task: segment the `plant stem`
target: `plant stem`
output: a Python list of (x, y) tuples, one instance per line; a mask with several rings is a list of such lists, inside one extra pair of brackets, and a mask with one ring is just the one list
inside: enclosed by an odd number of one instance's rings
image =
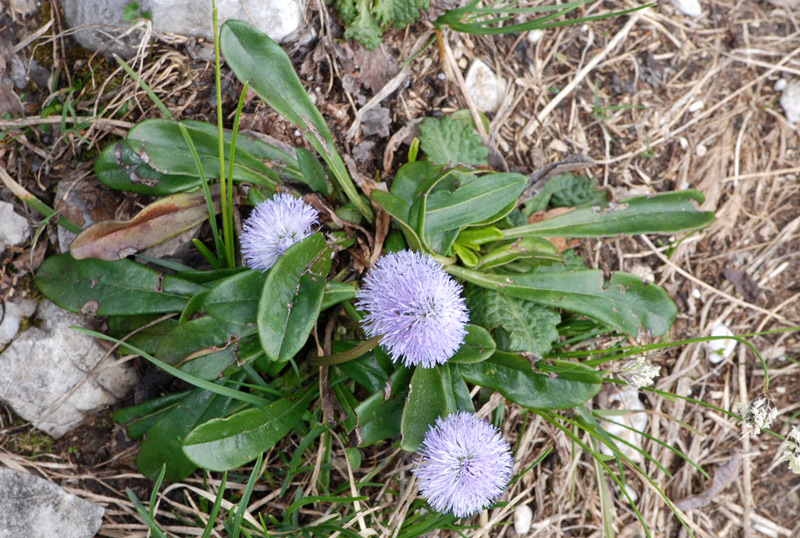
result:
[(376, 347), (383, 336), (379, 335), (366, 341), (347, 351), (329, 356), (313, 357), (309, 360), (309, 364), (316, 366), (327, 366), (345, 363), (358, 358), (362, 356)]

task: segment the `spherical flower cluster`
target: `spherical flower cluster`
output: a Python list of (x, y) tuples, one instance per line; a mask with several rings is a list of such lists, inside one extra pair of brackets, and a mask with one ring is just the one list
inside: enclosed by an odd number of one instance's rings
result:
[(464, 299), (461, 295), (462, 287), (447, 274), (436, 260), (426, 254), (406, 250), (384, 255), (368, 273), (358, 294), (358, 307), (368, 313), (362, 322), (365, 331), (369, 337), (382, 336), (380, 343), (389, 353), (394, 362), (401, 361), (409, 367), (418, 365), (428, 368), (444, 363), (455, 354), (464, 341), (468, 314)]
[(242, 253), (248, 267), (265, 271), (271, 268), (282, 253), (292, 245), (301, 241), (313, 233), (313, 227), (317, 224), (318, 212), (306, 203), (286, 193), (280, 193), (256, 206), (249, 218), (244, 221), (241, 239)]
[(418, 453), (417, 468), (413, 471), (419, 481), (420, 494), (425, 498), (433, 509), (443, 513), (452, 513), (458, 517), (470, 517), (491, 505), (492, 501), (504, 492), (510, 479), (514, 462), (509, 444), (492, 424), (467, 412), (459, 412), (438, 419), (426, 434)]

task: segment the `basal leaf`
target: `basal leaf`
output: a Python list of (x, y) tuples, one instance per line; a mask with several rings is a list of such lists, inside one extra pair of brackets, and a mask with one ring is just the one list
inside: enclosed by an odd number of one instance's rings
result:
[(219, 282), (209, 291), (204, 300), (203, 307), (208, 314), (217, 319), (242, 325), (255, 324), (258, 310), (258, 300), (268, 274), (254, 270), (248, 270), (236, 274)]
[(510, 338), (509, 351), (529, 352), (542, 356), (550, 352), (551, 344), (558, 339), (557, 325), (561, 322), (561, 316), (551, 309), (530, 301), (510, 296), (500, 292), (468, 284), (465, 291), (471, 319), (475, 323), (489, 329), (500, 327), (506, 330)]
[(265, 408), (249, 408), (234, 414), (227, 418), (211, 420), (194, 428), (183, 440), (183, 453), (193, 463), (206, 469), (217, 471), (225, 471), (237, 468), (253, 460), (260, 454), (270, 449), (284, 437), (300, 420), (317, 392), (312, 389), (308, 389), (298, 395), (277, 400)]
[(607, 193), (599, 188), (594, 180), (585, 176), (577, 176), (567, 173), (557, 175), (551, 178), (540, 193), (525, 203), (525, 214), (529, 215), (535, 212), (546, 210), (548, 206), (561, 207), (605, 206), (607, 202)]
[[(465, 341), (454, 356), (449, 359), (448, 363), (474, 363), (483, 361), (490, 357), (496, 350), (496, 345), (490, 334), (485, 328), (475, 324), (467, 324), (467, 333)], [(480, 323), (477, 317), (474, 315), (470, 307), (470, 316), (473, 321)]]
[(408, 392), (412, 371), (400, 365), (390, 377), (383, 390), (375, 392), (355, 408), (358, 419), (356, 433), (360, 446), (370, 445), (382, 440), (391, 438), (400, 434), (401, 422), (405, 399)]
[(75, 260), (69, 253), (47, 258), (36, 273), (36, 283), (42, 293), (57, 305), (74, 312), (94, 313), (100, 315), (130, 315), (175, 312), (181, 312), (192, 296), (206, 290), (204, 286), (172, 276), (166, 275), (127, 259), (111, 262), (93, 259)]
[(459, 372), (465, 380), (471, 383), (495, 390), (512, 401), (524, 407), (535, 409), (568, 409), (583, 403), (598, 393), (603, 384), (553, 378), (534, 372), (529, 361), (517, 355), (509, 353), (497, 352), (493, 357), (480, 363), (472, 364), (462, 364), (458, 366)]
[(480, 137), (475, 133), (474, 128), (451, 118), (445, 117), (443, 118), (425, 118), (419, 126), (420, 134), (420, 146), (431, 161), (435, 163), (449, 166), (466, 165), (483, 165), (488, 164), (488, 148), (483, 145)]
[(524, 237), (599, 237), (623, 234), (674, 233), (702, 228), (710, 224), (714, 219), (714, 212), (702, 212), (697, 209), (695, 202), (702, 203), (705, 199), (699, 191), (688, 190), (628, 199), (605, 208), (589, 207), (578, 209), (562, 215), (539, 222), (505, 230), (504, 234), (507, 239)]
[(505, 173), (492, 173), (481, 176), (467, 184), (459, 187), (453, 191), (439, 190), (428, 195), (425, 217), (425, 230), (427, 234), (435, 234), (478, 223), (493, 216), (515, 201), (526, 185), (527, 177), (521, 174)]
[(315, 233), (299, 243), (293, 245), (283, 253), (267, 275), (258, 305), (257, 322), (261, 344), (268, 358), (273, 361), (288, 361), (304, 345), (318, 317), (325, 288), (325, 280), (321, 275), (305, 274), (326, 248), (326, 242), (321, 233)]
[(411, 379), (411, 384), (402, 417), (401, 427), (402, 437), (401, 448), (408, 451), (416, 451), (430, 427), (440, 417), (444, 417), (456, 411), (456, 404), (452, 380), (449, 367), (445, 364), (428, 368), (417, 367)]
[(564, 272), (538, 272), (519, 275), (496, 275), (477, 272), (455, 266), (447, 266), (448, 272), (473, 284), (552, 308), (560, 308), (586, 315), (604, 323), (612, 328), (636, 337), (642, 331), (658, 336), (668, 332), (677, 314), (677, 308), (662, 287), (643, 283), (640, 277), (623, 273), (616, 273), (606, 282), (600, 270), (584, 270)]
[(383, 24), (389, 24), (394, 23), (396, 27), (403, 28), (407, 25), (412, 24), (420, 15), (420, 10), (429, 8), (429, 0), (376, 0), (376, 4), (374, 9), (377, 19)]
[[(207, 201), (202, 190), (189, 193), (178, 193), (161, 198), (150, 204), (129, 221), (104, 221), (95, 223), (84, 229), (70, 245), (70, 252), (75, 259), (93, 258), (108, 261), (120, 260), (132, 254), (161, 243), (194, 227), (208, 219), (209, 213)], [(219, 187), (213, 186), (211, 190), (214, 210), (219, 213)]]

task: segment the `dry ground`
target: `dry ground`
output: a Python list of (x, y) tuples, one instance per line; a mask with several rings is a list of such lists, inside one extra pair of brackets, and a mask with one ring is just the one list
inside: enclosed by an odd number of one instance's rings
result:
[[(709, 335), (713, 327), (723, 323), (738, 334), (800, 325), (800, 142), (797, 125), (787, 123), (774, 88), (777, 79), (800, 80), (800, 14), (763, 2), (703, 0), (703, 16), (693, 20), (682, 15), (668, 2), (629, 17), (549, 31), (534, 45), (523, 35), (476, 37), (444, 33), (445, 48), (426, 48), (395, 81), (401, 88), (379, 104), (390, 110), (392, 136), (348, 134), (356, 113), (388, 80), (368, 76), (362, 51), (337, 40), (340, 31), (327, 6), (314, 2), (308, 15), (321, 39), (291, 51), (312, 95), (338, 135), (343, 153), (356, 151), (360, 173), (388, 175), (403, 161), (407, 147), (400, 144), (420, 118), (469, 106), (451, 68), (481, 57), (509, 82), (506, 100), (491, 119), (488, 137), (498, 165), (526, 172), (575, 152), (590, 155), (599, 163), (589, 171), (616, 196), (696, 187), (707, 196), (703, 208), (717, 212), (716, 223), (687, 239), (667, 259), (664, 247), (643, 237), (584, 242), (579, 249), (594, 266), (610, 271), (648, 267), (676, 299), (682, 312), (670, 337), (678, 339)], [(737, 423), (703, 407), (644, 394), (649, 417), (648, 433), (683, 451), (711, 472), (741, 455), (733, 481), (706, 505), (685, 515), (698, 537), (800, 537), (800, 480), (774, 461), (779, 442), (766, 436), (742, 440)], [(43, 64), (65, 68), (62, 75), (87, 82), (74, 96), (84, 114), (105, 110), (104, 119), (90, 122), (83, 143), (73, 133), (59, 138), (36, 127), (23, 132), (0, 150), (0, 163), (33, 193), (51, 202), (57, 179), (93, 182), (90, 163), (101, 146), (140, 119), (158, 114), (146, 97), (107, 60), (77, 52), (57, 18), (30, 52)], [(131, 465), (134, 450), (103, 416), (70, 438), (51, 446), (5, 410), (0, 415), (0, 464), (38, 472), (109, 508), (101, 536), (145, 536), (144, 525), (132, 523), (132, 508), (122, 492), (125, 486), (147, 495), (148, 486)], [(509, 507), (489, 513), (468, 536), (515, 537), (513, 525), (490, 526), (508, 520), (515, 505), (529, 503), (535, 514), (530, 537), (602, 536), (601, 493), (591, 461), (548, 425), (534, 420), (523, 431), (520, 410), (510, 407), (504, 427), (509, 438), (520, 446), (520, 469), (552, 445), (555, 453), (508, 491)], [(762, 393), (765, 379), (754, 356), (740, 345), (732, 357), (714, 366), (701, 345), (687, 345), (650, 357), (664, 369), (656, 387), (729, 409), (737, 402), (751, 399)], [(215, 121), (210, 64), (197, 51), (209, 51), (205, 45), (173, 39), (156, 43), (142, 63), (142, 74), (178, 117)], [(771, 393), (781, 411), (775, 430), (784, 433), (800, 407), (800, 348), (797, 332), (753, 338), (771, 367)], [(405, 514), (413, 491), (407, 471), (411, 460), (394, 450), (367, 453), (356, 481), (389, 458), (377, 479), (393, 478), (400, 492), (378, 491), (366, 507), (387, 514), (382, 526), (391, 530)], [(711, 483), (667, 449), (648, 442), (652, 454), (675, 475), (669, 480), (653, 463), (645, 466), (648, 473), (675, 500), (708, 490)], [(629, 478), (655, 537), (687, 535), (658, 494), (631, 471)], [(254, 99), (246, 109), (246, 126), (294, 144), (294, 131)], [(390, 32), (380, 54), (398, 61), (408, 58), (429, 26), (421, 22), (405, 32)], [(19, 40), (54, 17), (47, 1), (41, 17), (2, 16), (0, 35), (16, 32)], [(608, 484), (615, 499), (612, 524), (621, 538), (644, 535), (633, 513)], [(259, 486), (252, 508), (284, 506), (268, 486)], [(28, 112), (28, 125), (42, 124), (37, 106), (55, 97), (39, 91)], [(183, 505), (165, 506), (164, 521), (177, 536), (189, 532), (166, 513)], [(618, 2), (589, 8), (586, 15), (629, 6)], [(238, 86), (226, 83), (226, 106), (230, 109)], [(204, 487), (199, 477), (171, 488)], [(369, 56), (388, 73), (393, 62)], [(130, 201), (115, 211), (125, 216), (135, 209)], [(12, 283), (24, 294), (25, 279)], [(0, 127), (22, 124), (1, 120)], [(444, 530), (432, 536), (456, 536)], [(97, 76), (86, 75), (91, 64)]]

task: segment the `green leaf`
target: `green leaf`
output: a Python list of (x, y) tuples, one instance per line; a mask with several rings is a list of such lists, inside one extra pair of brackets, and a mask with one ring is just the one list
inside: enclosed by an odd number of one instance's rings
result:
[(371, 199), (377, 203), (391, 216), (395, 219), (400, 226), (407, 243), (412, 250), (418, 251), (423, 250), (422, 242), (416, 231), (409, 223), (409, 204), (402, 199), (389, 193), (376, 189), (370, 195)]
[[(558, 248), (546, 239), (535, 237), (514, 240), (510, 242), (504, 242), (493, 248), (480, 259), (477, 267), (484, 271), (520, 260), (534, 261), (543, 264), (552, 264), (562, 261), (562, 256)], [(581, 268), (585, 268), (581, 260)]]
[[(467, 324), (467, 333), (465, 341), (454, 356), (449, 359), (448, 363), (458, 363), (467, 364), (480, 362), (489, 358), (496, 351), (496, 345), (489, 332), (483, 327), (473, 324)], [(478, 321), (470, 307), (470, 315), (473, 321)]]
[(442, 174), (443, 167), (435, 164), (429, 161), (417, 161), (407, 163), (401, 166), (394, 178), (390, 190), (391, 194), (403, 200), (410, 206), (414, 201), (421, 185), (430, 183)]
[[(194, 158), (181, 132), (179, 122), (162, 119), (154, 119), (139, 123), (129, 132), (125, 141), (110, 146), (104, 150), (95, 167), (99, 179), (110, 188), (152, 195), (160, 195), (178, 192), (199, 187), (202, 181), (198, 173)], [(265, 161), (278, 163), (277, 169), (295, 179), (302, 178), (296, 160), (286, 153), (258, 140), (241, 135), (237, 139), (233, 176), (234, 181), (246, 181), (261, 185), (273, 192), (280, 179), (278, 175)], [(183, 122), (197, 150), (207, 178), (219, 178), (219, 140), (216, 126), (196, 121)], [(226, 156), (230, 152), (231, 132), (227, 130), (224, 134)]]
[[(369, 352), (354, 360), (335, 365), (346, 377), (353, 380), (366, 389), (370, 394), (382, 391), (390, 375), (394, 372), (394, 367), (383, 351), (378, 348)], [(363, 342), (360, 341), (333, 341), (333, 353), (339, 353), (352, 349)]]
[(359, 446), (370, 445), (382, 440), (394, 437), (400, 434), (401, 422), (405, 399), (409, 389), (409, 383), (412, 373), (408, 368), (400, 366), (390, 377), (385, 387), (382, 391), (375, 392), (355, 408), (358, 419), (356, 433), (358, 440)]
[(205, 291), (206, 287), (172, 276), (166, 276), (154, 270), (127, 259), (111, 262), (92, 259), (76, 260), (66, 253), (48, 258), (40, 267), (36, 275), (36, 284), (45, 296), (59, 306), (74, 312), (92, 312), (99, 315), (129, 315), (174, 312), (181, 312), (193, 294)]
[(345, 38), (355, 40), (363, 44), (366, 49), (374, 49), (380, 46), (382, 35), (381, 29), (371, 10), (370, 4), (370, 0), (358, 0), (358, 13), (345, 32)]
[(272, 403), (266, 409), (256, 408), (246, 409), (234, 414), (227, 418), (211, 420), (193, 429), (183, 441), (183, 453), (193, 463), (206, 469), (217, 471), (225, 471), (237, 468), (253, 460), (260, 454), (270, 449), (292, 430), (307, 410), (310, 402), (317, 394), (314, 390), (308, 389), (297, 397), (284, 398)]
[(311, 274), (305, 275), (310, 265), (318, 259), (326, 247), (326, 242), (321, 233), (315, 233), (302, 241), (293, 245), (283, 253), (269, 272), (259, 301), (257, 318), (258, 330), (262, 346), (268, 358), (273, 361), (286, 361), (293, 357), (305, 343), (319, 315), (325, 287), (325, 279), (319, 275)]
[(451, 118), (445, 117), (443, 118), (425, 118), (419, 126), (421, 148), (432, 162), (448, 166), (467, 165), (488, 165), (488, 148), (483, 145), (480, 137), (475, 133), (474, 128)]
[(331, 133), (322, 116), (310, 99), (296, 73), (289, 57), (279, 44), (253, 26), (241, 21), (229, 20), (220, 29), (220, 45), (226, 61), (241, 82), (249, 81), (252, 88), (275, 110), (299, 129), (303, 136), (326, 162), (331, 173), (347, 196), (370, 223), (374, 222), (374, 215), (371, 208), (359, 194), (336, 147)]
[(628, 199), (603, 209), (592, 207), (577, 209), (568, 213), (539, 222), (505, 230), (504, 234), (507, 239), (525, 237), (597, 237), (627, 234), (671, 233), (702, 228), (714, 221), (714, 212), (700, 212), (694, 202), (701, 203), (705, 200), (699, 191), (687, 190), (660, 194), (650, 197), (645, 196)]
[(493, 357), (480, 363), (459, 365), (459, 370), (463, 378), (471, 383), (495, 390), (512, 401), (524, 407), (535, 409), (566, 409), (574, 407), (588, 400), (598, 393), (603, 384), (599, 383), (590, 383), (550, 377), (533, 372), (531, 365), (527, 360), (517, 355), (509, 353), (497, 352)]
[(471, 321), (488, 329), (502, 327), (508, 332), (510, 339), (509, 351), (529, 352), (542, 356), (550, 352), (551, 344), (558, 339), (557, 327), (561, 320), (561, 316), (552, 310), (530, 301), (513, 297), (500, 292), (468, 284), (465, 291)]
[(427, 9), (429, 6), (429, 0), (376, 0), (375, 11), (376, 18), (383, 24), (389, 24), (394, 23), (397, 28), (403, 28), (407, 25), (412, 24), (420, 15), (420, 9)]
[(640, 277), (623, 273), (615, 273), (609, 281), (604, 280), (602, 272), (598, 270), (587, 270), (564, 272), (540, 272), (521, 275), (492, 275), (469, 270), (453, 265), (446, 268), (452, 275), (476, 285), (553, 308), (561, 308), (586, 315), (604, 323), (612, 328), (636, 337), (642, 331), (658, 336), (668, 332), (677, 314), (677, 308), (663, 288), (643, 283)]
[(183, 438), (198, 424), (215, 418), (224, 416), (240, 405), (240, 403), (201, 389), (195, 389), (182, 401), (171, 409), (147, 432), (145, 441), (141, 445), (137, 459), (137, 466), (142, 474), (154, 480), (159, 474), (163, 465), (167, 468), (166, 478), (171, 481), (183, 480), (198, 467), (184, 455), (181, 449)]
[(444, 417), (456, 411), (456, 404), (449, 367), (444, 365), (431, 368), (416, 367), (412, 376), (410, 388), (403, 413), (401, 425), (402, 436), (401, 449), (415, 452), (423, 440), (426, 433), (439, 417)]
[(153, 354), (161, 340), (173, 329), (177, 326), (178, 322), (176, 318), (169, 318), (143, 329), (141, 328), (157, 319), (160, 315), (136, 315), (132, 316), (108, 316), (108, 334), (116, 338), (121, 339), (138, 330), (138, 331), (124, 341), (129, 344), (139, 348), (149, 353)]
[(527, 184), (527, 177), (521, 174), (507, 173), (491, 173), (479, 177), (465, 185), (460, 186), (453, 191), (440, 190), (427, 195), (427, 204), (425, 230), (426, 234), (439, 233), (478, 223), (493, 216), (516, 200)]
[(527, 215), (547, 209), (548, 205), (554, 207), (564, 207), (605, 206), (607, 202), (607, 193), (598, 187), (595, 180), (584, 176), (575, 176), (571, 174), (560, 174), (551, 178), (540, 193), (525, 203), (524, 212)]
[(319, 192), (325, 195), (331, 194), (327, 181), (327, 176), (321, 164), (315, 156), (309, 151), (299, 146), (296, 150), (298, 165), (305, 181), (311, 188), (314, 192)]
[(217, 283), (208, 293), (203, 303), (203, 307), (208, 314), (217, 319), (241, 325), (254, 324), (258, 311), (258, 298), (262, 291), (267, 274), (253, 270), (248, 270), (233, 275)]
[(320, 310), (321, 311), (325, 310), (339, 303), (353, 299), (356, 297), (357, 290), (354, 283), (343, 283), (331, 281), (328, 281), (325, 286), (323, 298)]

